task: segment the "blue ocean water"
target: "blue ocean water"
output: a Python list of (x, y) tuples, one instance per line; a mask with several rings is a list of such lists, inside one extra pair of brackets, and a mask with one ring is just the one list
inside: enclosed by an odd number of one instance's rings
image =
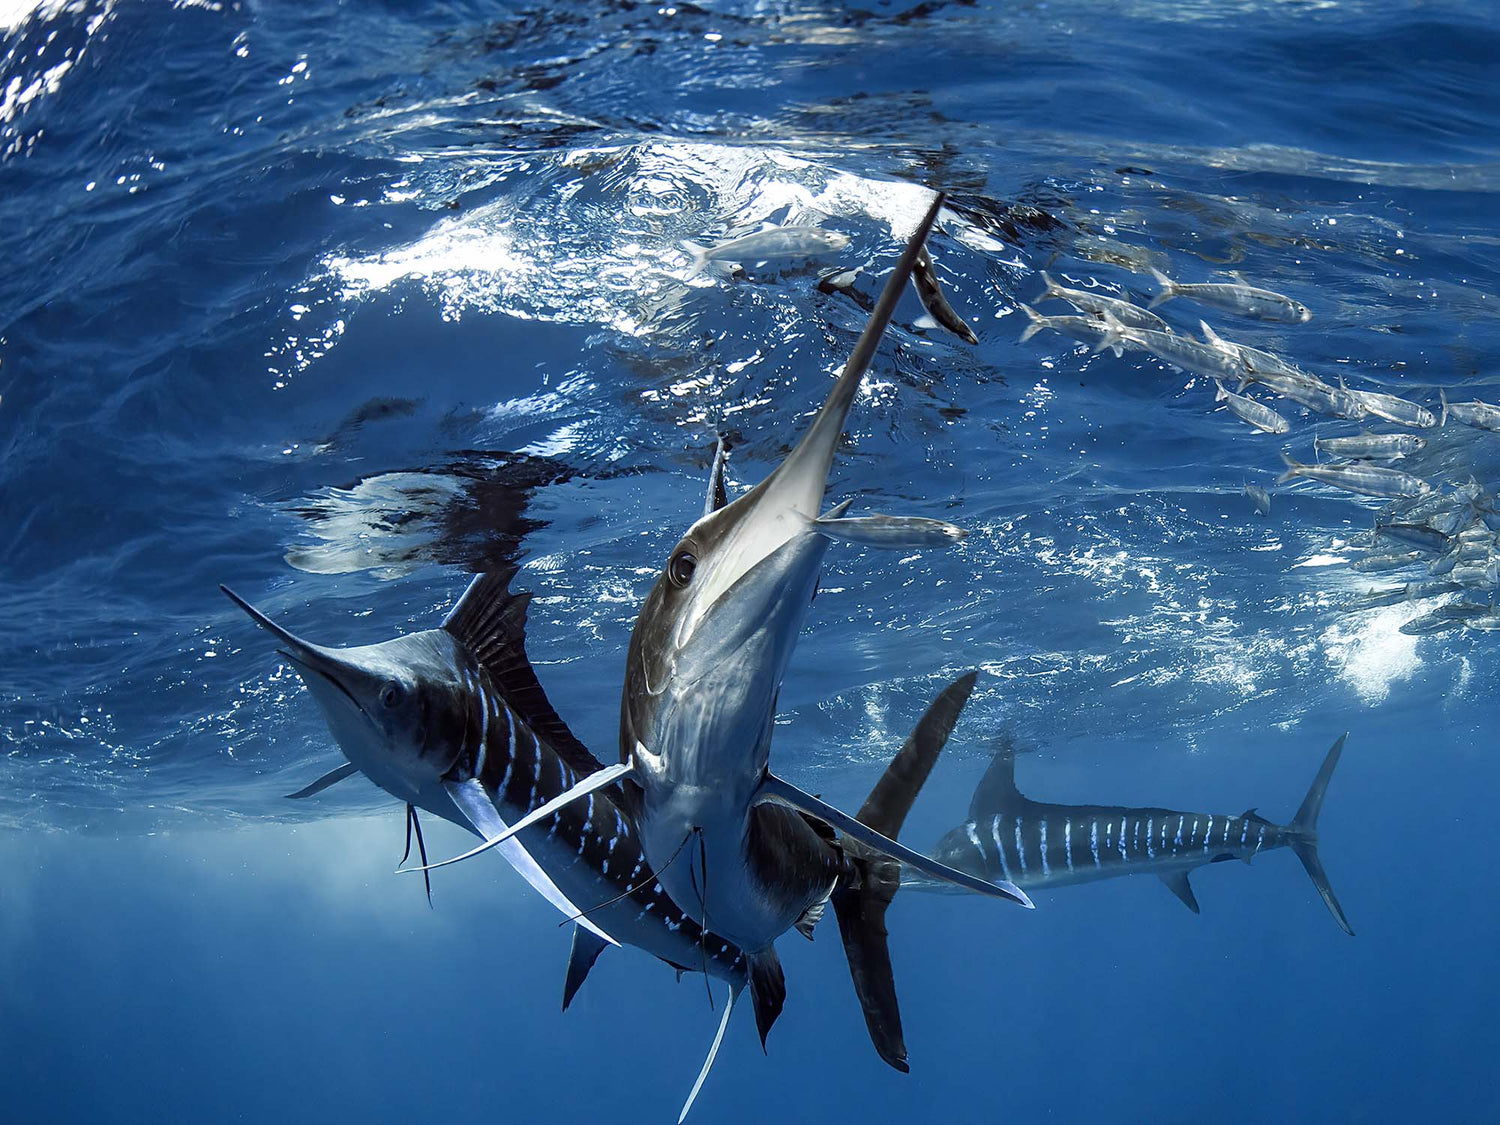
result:
[[(791, 780), (853, 809), (940, 686), (979, 667), (977, 691), (902, 837), (926, 847), (957, 823), (999, 737), (1016, 739), (1021, 789), (1037, 798), (1291, 816), (1330, 742), (1351, 732), (1320, 822), (1322, 859), (1358, 936), (1341, 934), (1288, 852), (1199, 872), (1196, 918), (1149, 876), (1037, 894), (1038, 910), (903, 891), (888, 918), (912, 1072), (897, 1075), (871, 1052), (833, 929), (780, 941), (790, 998), (763, 1057), (748, 1013), (738, 1014), (694, 1115), (707, 1121), (1144, 1120), (1474, 1120), (1488, 1115), (1500, 981), (1486, 956), (1499, 922), (1486, 847), (1500, 655), (1491, 632), (1402, 633), (1430, 604), (1365, 605), (1365, 592), (1427, 577), (1352, 571), (1384, 503), (1311, 483), (1275, 489), (1282, 449), (1311, 462), (1313, 439), (1360, 431), (1280, 402), (1292, 432), (1263, 437), (1215, 406), (1212, 384), (1137, 352), (1096, 354), (1053, 332), (1018, 341), (1042, 271), (1145, 303), (1152, 265), (1188, 282), (1235, 271), (1310, 306), (1307, 325), (1264, 324), (1177, 300), (1157, 310), (1183, 332), (1198, 322), (1362, 390), (1497, 401), (1500, 30), (1487, 3), (1068, 0), (1058, 3), (237, 3), (54, 0), (0, 6), (0, 617), (0, 1099), (13, 1121), (534, 1119), (542, 1113), (672, 1121), (717, 1022), (700, 984), (631, 949), (603, 957), (569, 1013), (558, 1012), (568, 931), (497, 859), (435, 873), (431, 911), (415, 878), (391, 876), (403, 842), (400, 806), (361, 780), (293, 806), (282, 798), (341, 760), (296, 676), (216, 587), (226, 581), (309, 638), (355, 645), (435, 624), (475, 570), (515, 557), (532, 592), (529, 650), (558, 709), (602, 758), (613, 757), (624, 650), (639, 601), (698, 510), (716, 431), (730, 434), (736, 489), (766, 474), (820, 401), (933, 187), (951, 194), (931, 250), (977, 347), (924, 326), (909, 294), (855, 406), (829, 491), (865, 509), (948, 518), (971, 532), (958, 549), (904, 557), (837, 546), (781, 694), (773, 763)], [(767, 222), (818, 221), (853, 238), (836, 259), (689, 274), (682, 241), (717, 241)], [(1500, 438), (1449, 421), (1405, 467), (1441, 489), (1500, 485)], [(446, 856), (466, 838), (435, 824), (428, 848)], [(1274, 490), (1271, 516), (1257, 516), (1245, 483)]]

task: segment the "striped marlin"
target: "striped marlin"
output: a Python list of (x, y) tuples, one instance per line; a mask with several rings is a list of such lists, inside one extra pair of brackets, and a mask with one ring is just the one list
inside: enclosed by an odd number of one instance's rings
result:
[[(225, 588), (225, 593), (257, 623), (275, 636), (322, 711), (348, 760), (290, 797), (307, 798), (359, 772), (407, 805), (408, 851), (414, 826), (422, 853), (418, 808), (489, 839), (601, 765), (554, 711), (524, 651), (524, 627), (530, 596), (509, 591), (515, 567), (477, 577), (440, 627), (367, 647), (338, 649), (308, 644)], [(651, 953), (680, 972), (701, 970), (740, 993), (747, 981), (747, 958), (737, 946), (701, 927), (672, 901), (645, 860), (631, 824), (606, 791), (598, 791), (585, 802), (557, 809), (499, 850), (543, 896), (576, 921), (563, 993), (565, 1011), (603, 948), (622, 941)], [(895, 835), (962, 710), (974, 681), (972, 672), (939, 694), (860, 811), (861, 819)], [(727, 1005), (706, 1059), (678, 1120), (686, 1117), (717, 1055), (732, 1009)], [(889, 959), (882, 946), (873, 953), (886, 957), (856, 968), (889, 981)], [(895, 1014), (894, 1037), (900, 1043), (899, 1015), (892, 990), (880, 1012)], [(883, 888), (886, 905), (899, 885), (892, 873)], [(722, 456), (716, 462), (712, 488), (722, 489)], [(808, 938), (821, 911), (815, 911), (800, 929)]]
[[(785, 782), (768, 771), (775, 702), (830, 540), (901, 549), (951, 545), (963, 538), (960, 529), (937, 520), (879, 515), (845, 519), (846, 503), (819, 517), (833, 458), (850, 407), (944, 200), (938, 194), (907, 245), (844, 369), (802, 440), (764, 481), (721, 507), (717, 496), (671, 552), (636, 621), (628, 652), (621, 706), (620, 762), (589, 777), (556, 803), (580, 799), (601, 786), (618, 785), (648, 859), (673, 900), (691, 916), (741, 947), (748, 960), (749, 987), (762, 1040), (781, 1009), (786, 990), (774, 940), (832, 899), (852, 966), (879, 961), (886, 934), (875, 907), (895, 861), (978, 892), (1030, 905), (1023, 892), (955, 871), (893, 841), (890, 836)], [(905, 1070), (905, 1054), (897, 1036), (877, 1037), (883, 1058)], [(885, 993), (865, 980), (861, 996), (868, 1014)], [(869, 912), (857, 905), (859, 895), (869, 895)], [(876, 1022), (889, 1029), (896, 1021), (888, 1016)]]
[[(1334, 742), (1294, 818), (1286, 826), (1270, 822), (1252, 808), (1239, 816), (1132, 807), (1052, 804), (1035, 801), (1021, 794), (1015, 783), (1013, 747), (1000, 749), (973, 794), (967, 820), (940, 839), (935, 856), (954, 867), (982, 877), (1008, 880), (1028, 889), (1047, 889), (1134, 874), (1155, 874), (1195, 914), (1200, 909), (1188, 876), (1202, 865), (1236, 859), (1249, 863), (1261, 853), (1288, 846), (1298, 857), (1338, 925), (1349, 935), (1354, 934), (1324, 872), (1318, 853), (1317, 817), (1347, 734)], [(944, 884), (912, 877), (903, 882), (933, 890), (948, 890)]]

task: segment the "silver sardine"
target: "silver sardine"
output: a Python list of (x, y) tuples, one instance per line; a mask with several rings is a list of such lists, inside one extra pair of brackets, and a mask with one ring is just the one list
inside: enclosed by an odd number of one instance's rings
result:
[(1058, 284), (1045, 270), (1039, 275), (1046, 288), (1042, 295), (1037, 298), (1038, 303), (1048, 299), (1060, 299), (1070, 303), (1080, 310), (1101, 317), (1108, 313), (1125, 326), (1172, 333), (1171, 327), (1158, 316), (1126, 300), (1084, 290), (1071, 289)]
[(793, 225), (789, 226), (770, 226), (756, 232), (710, 247), (688, 242), (681, 244), (692, 256), (691, 273), (698, 274), (712, 262), (737, 262), (814, 257), (842, 250), (849, 244), (849, 236), (839, 232), (823, 230), (814, 226)]
[(1442, 406), (1441, 424), (1445, 425), (1450, 415), (1463, 424), (1476, 428), (1494, 432), (1500, 432), (1500, 407), (1475, 400), (1462, 403), (1450, 403), (1446, 398), (1445, 389), (1440, 389), (1440, 398)]
[(1095, 352), (1108, 348), (1118, 357), (1123, 355), (1125, 341), (1121, 335), (1122, 326), (1109, 318), (1100, 319), (1090, 316), (1074, 316), (1070, 315), (1044, 316), (1028, 304), (1019, 306), (1024, 310), (1030, 322), (1021, 333), (1020, 341), (1024, 342), (1043, 329), (1050, 329), (1091, 346)]
[(1290, 425), (1286, 419), (1269, 407), (1250, 398), (1228, 391), (1220, 380), (1214, 379), (1217, 390), (1215, 401), (1224, 401), (1228, 409), (1243, 421), (1262, 432), (1276, 434), (1284, 434), (1290, 430)]
[(1175, 282), (1153, 266), (1150, 271), (1163, 291), (1148, 306), (1153, 308), (1176, 297), (1183, 297), (1257, 319), (1293, 323), (1303, 323), (1311, 319), (1311, 311), (1298, 302), (1283, 295), (1247, 284), (1236, 274), (1230, 274), (1237, 279), (1234, 283), (1205, 283), (1187, 284)]
[(1416, 453), (1425, 448), (1426, 440), (1418, 436), (1406, 434), (1381, 434), (1366, 433), (1355, 436), (1316, 439), (1314, 443), (1317, 451), (1331, 456), (1358, 459), (1379, 459), (1401, 457)]
[(1386, 467), (1361, 464), (1333, 466), (1308, 465), (1300, 463), (1283, 452), (1283, 458), (1288, 470), (1278, 478), (1278, 485), (1299, 477), (1314, 480), (1353, 492), (1378, 497), (1404, 497), (1421, 495), (1431, 490), (1430, 484), (1414, 475)]

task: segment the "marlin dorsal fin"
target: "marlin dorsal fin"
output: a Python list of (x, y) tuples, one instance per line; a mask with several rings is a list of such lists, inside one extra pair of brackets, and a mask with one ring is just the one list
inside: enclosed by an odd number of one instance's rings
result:
[(566, 1011), (599, 955), (609, 945), (596, 934), (580, 925), (575, 925), (573, 933), (565, 981), (562, 1010)]
[(1015, 754), (1014, 744), (1008, 736), (995, 753), (988, 768), (973, 792), (967, 818), (971, 821), (989, 820), (998, 813), (1013, 809), (1028, 802), (1016, 787), (1014, 766)]
[(539, 739), (545, 742), (576, 774), (585, 775), (597, 771), (603, 764), (579, 741), (551, 704), (525, 651), (526, 614), (532, 594), (511, 592), (509, 585), (519, 568), (512, 565), (476, 576), (444, 620), (441, 628), (454, 637), (484, 667), (504, 700)]

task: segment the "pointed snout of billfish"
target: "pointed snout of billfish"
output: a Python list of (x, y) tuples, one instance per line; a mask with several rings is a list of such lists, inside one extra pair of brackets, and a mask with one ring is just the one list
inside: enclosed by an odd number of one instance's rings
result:
[(283, 645), (281, 652), (292, 661), (300, 675), (307, 669), (311, 669), (331, 679), (335, 679), (343, 664), (334, 653), (323, 647), (306, 642), (270, 618), (226, 586), (220, 585), (221, 591), (238, 606), (258, 625), (274, 636)]

